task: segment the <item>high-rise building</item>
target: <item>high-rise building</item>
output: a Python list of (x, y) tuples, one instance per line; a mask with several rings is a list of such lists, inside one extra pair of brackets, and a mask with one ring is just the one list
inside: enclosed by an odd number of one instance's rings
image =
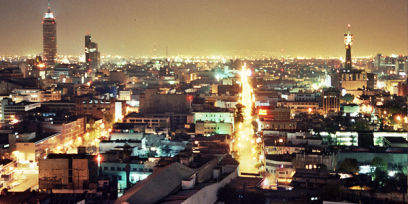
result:
[(344, 33), (344, 42), (346, 49), (346, 56), (345, 65), (344, 69), (347, 70), (351, 70), (352, 68), (351, 52), (351, 48), (353, 43), (353, 34), (351, 34), (350, 28), (350, 24), (348, 24), (348, 31), (345, 35)]
[(50, 3), (48, 0), (48, 12), (46, 12), (42, 22), (43, 24), (43, 56), (44, 60), (46, 63), (46, 65), (50, 66), (55, 65), (57, 53), (57, 45), (56, 26), (56, 22), (52, 12), (50, 10)]
[(326, 88), (328, 89), (323, 89), (322, 98), (323, 108), (324, 114), (335, 113), (340, 112), (340, 92), (338, 89), (332, 88)]
[(99, 69), (100, 61), (100, 54), (98, 50), (98, 46), (97, 43), (91, 41), (91, 37), (88, 31), (87, 34), (85, 37), (85, 48), (86, 66), (87, 70), (93, 70), (94, 72), (98, 70)]

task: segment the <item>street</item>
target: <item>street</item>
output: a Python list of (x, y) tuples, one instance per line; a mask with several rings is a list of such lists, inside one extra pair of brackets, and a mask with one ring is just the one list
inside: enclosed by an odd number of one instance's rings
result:
[(23, 192), (29, 189), (31, 190), (37, 187), (38, 187), (38, 170), (14, 170), (14, 181), (10, 183), (14, 183), (18, 181), (19, 185), (14, 187), (11, 189), (9, 189), (9, 192)]
[(252, 90), (248, 82), (247, 69), (246, 71), (245, 64), (242, 68), (241, 77), (242, 92), (241, 97), (241, 102), (245, 107), (243, 111), (244, 116), (244, 120), (242, 124), (238, 128), (236, 132), (237, 144), (237, 149), (239, 153), (239, 157), (238, 161), (240, 162), (239, 173), (240, 171), (240, 176), (244, 173), (254, 174), (258, 173), (258, 169), (254, 166), (257, 162), (256, 158), (254, 158), (253, 154), (255, 146), (256, 146), (256, 142), (254, 138), (254, 134), (252, 131), (252, 121), (253, 119), (251, 115), (251, 110), (253, 101)]

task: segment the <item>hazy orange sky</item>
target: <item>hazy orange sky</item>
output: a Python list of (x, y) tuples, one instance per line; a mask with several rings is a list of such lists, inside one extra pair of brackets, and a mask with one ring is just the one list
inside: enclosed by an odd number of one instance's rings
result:
[[(261, 51), (267, 53), (280, 53), (283, 48), (285, 55), (331, 56), (341, 56), (345, 54), (343, 38), (349, 22), (354, 36), (353, 55), (373, 55), (380, 53), (388, 55), (392, 53), (408, 55), (408, 0), (257, 0), (248, 1), (232, 0), (51, 0), (51, 10), (56, 18), (58, 55), (79, 54), (84, 53), (84, 35), (89, 28), (93, 41), (98, 43), (100, 54), (116, 54), (134, 56), (150, 56), (155, 42), (158, 55), (165, 55), (165, 46), (169, 46), (169, 56), (180, 55), (205, 54), (209, 55), (230, 54), (237, 50)], [(42, 18), (47, 10), (47, 0), (0, 0), (0, 54), (14, 54), (25, 55), (42, 53)]]

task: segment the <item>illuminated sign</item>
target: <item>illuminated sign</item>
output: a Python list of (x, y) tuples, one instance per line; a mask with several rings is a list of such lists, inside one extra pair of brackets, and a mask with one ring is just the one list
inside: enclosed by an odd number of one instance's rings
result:
[(265, 109), (260, 109), (259, 111), (259, 115), (267, 115), (267, 110)]

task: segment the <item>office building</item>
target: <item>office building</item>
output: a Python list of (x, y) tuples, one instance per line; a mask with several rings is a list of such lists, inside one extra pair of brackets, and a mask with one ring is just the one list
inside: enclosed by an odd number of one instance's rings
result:
[(48, 1), (48, 12), (46, 12), (42, 22), (43, 24), (43, 59), (46, 63), (46, 65), (51, 66), (55, 65), (56, 60), (57, 56), (57, 45), (56, 26), (56, 22), (52, 12), (50, 10), (50, 4)]
[(91, 37), (88, 31), (87, 34), (85, 37), (85, 49), (86, 65), (86, 69), (89, 70), (96, 71), (99, 69), (100, 61), (100, 54), (98, 50), (98, 44), (94, 42), (91, 41)]
[(12, 100), (8, 98), (5, 98), (1, 100), (1, 117), (2, 121), (6, 122), (10, 122), (16, 119), (15, 118), (16, 113), (21, 112), (29, 111), (38, 107), (41, 107), (41, 103), (37, 102), (29, 102), (23, 101), (19, 103), (12, 102)]
[(332, 112), (336, 112), (336, 113), (340, 111), (340, 93), (338, 90), (331, 88), (327, 88), (329, 89), (323, 89), (322, 97), (323, 103), (323, 110), (324, 114), (327, 114)]
[(39, 159), (39, 189), (52, 189), (56, 192), (70, 192), (66, 190), (77, 190), (92, 189), (97, 187), (98, 177), (98, 164), (97, 160), (96, 155), (77, 154), (49, 154), (46, 159)]

